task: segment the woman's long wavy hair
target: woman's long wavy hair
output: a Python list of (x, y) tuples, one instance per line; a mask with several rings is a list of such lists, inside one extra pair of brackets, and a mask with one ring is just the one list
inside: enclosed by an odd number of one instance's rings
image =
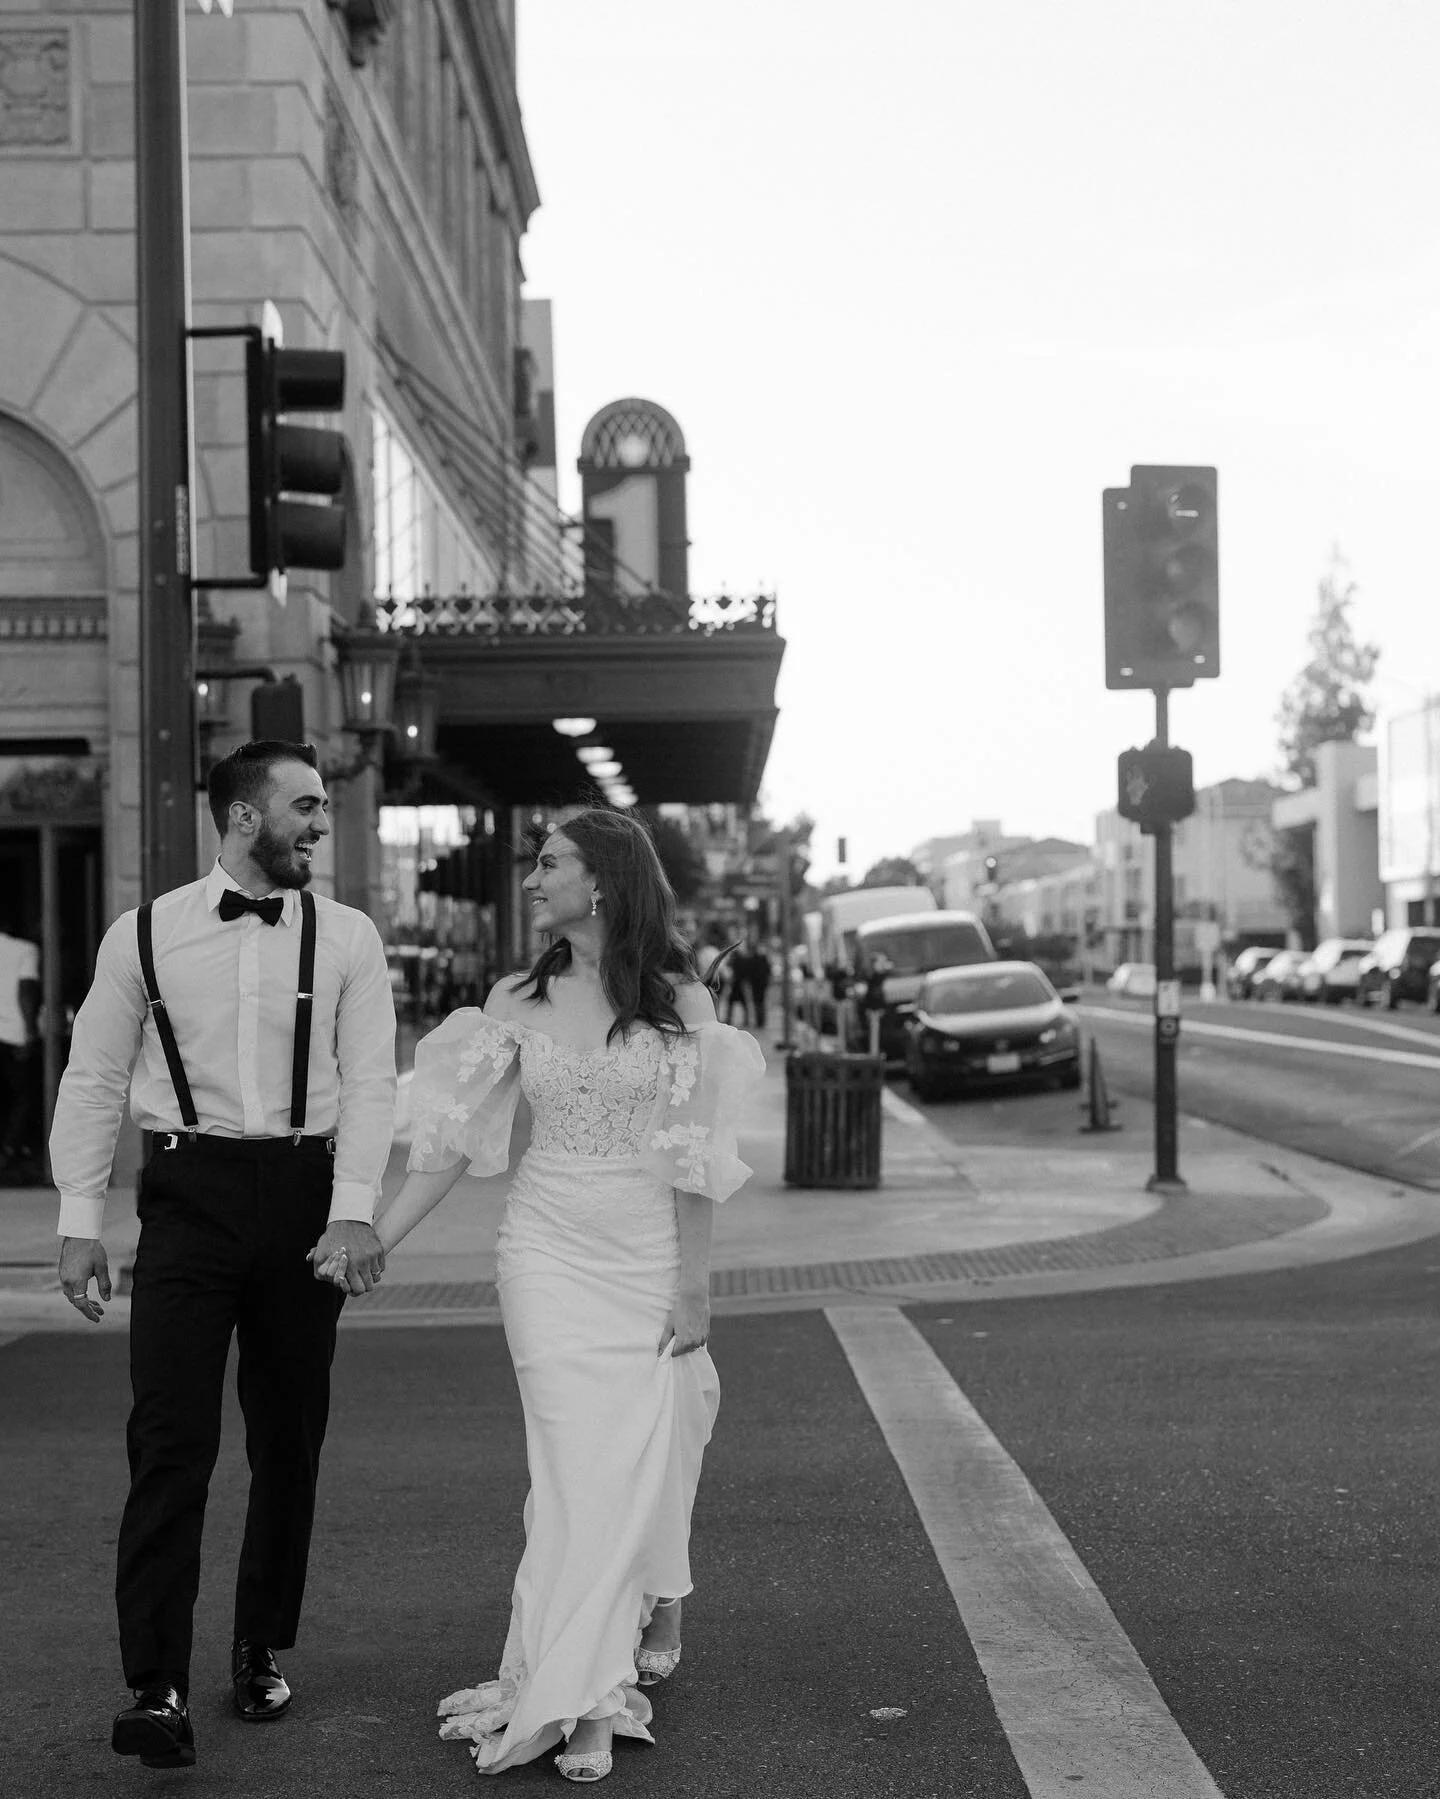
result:
[[(637, 1022), (651, 1026), (669, 1041), (687, 1034), (674, 1002), (679, 984), (700, 979), (694, 949), (677, 929), (675, 896), (648, 830), (637, 820), (622, 812), (595, 807), (579, 812), (554, 827), (574, 845), (601, 898), (607, 929), (599, 970), (603, 990), (616, 1015), (606, 1041), (627, 1037)], [(562, 935), (545, 947), (519, 990), (520, 996), (544, 1001), (551, 981), (571, 965), (572, 953), (569, 940)]]

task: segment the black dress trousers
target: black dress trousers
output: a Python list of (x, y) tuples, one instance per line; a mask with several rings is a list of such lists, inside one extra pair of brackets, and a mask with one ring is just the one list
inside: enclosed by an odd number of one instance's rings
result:
[(325, 1229), (332, 1192), (333, 1156), (328, 1139), (241, 1140), (180, 1137), (177, 1148), (156, 1150), (143, 1171), (137, 1208), (142, 1227), (133, 1273), (130, 1349), (133, 1407), (126, 1432), (131, 1482), (118, 1540), (117, 1603), (124, 1674), (129, 1685), (170, 1684), (186, 1695), (205, 1506), (220, 1441), (224, 1374), (232, 1334), (238, 1335), (238, 1394), (244, 1418), (251, 1483), (236, 1589), (234, 1634), (279, 1650), (294, 1644), (303, 1596), (320, 1455), (328, 1418), (330, 1374), (343, 1293), (316, 1280), (305, 1255)]

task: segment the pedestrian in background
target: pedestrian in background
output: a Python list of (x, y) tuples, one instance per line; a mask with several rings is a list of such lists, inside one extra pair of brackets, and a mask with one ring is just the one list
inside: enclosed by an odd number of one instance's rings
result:
[(756, 933), (752, 931), (740, 962), (741, 976), (745, 990), (752, 1029), (763, 1030), (766, 1023), (767, 991), (772, 978), (772, 970), (769, 955)]
[(60, 1201), (61, 1291), (83, 1316), (97, 1322), (111, 1283), (100, 1231), (126, 1087), (135, 1124), (157, 1135), (137, 1191), (141, 1233), (133, 1271), (130, 1353), (133, 1404), (126, 1433), (131, 1481), (119, 1533), (116, 1593), (123, 1669), (134, 1701), (114, 1719), (112, 1747), (151, 1766), (190, 1766), (196, 1753), (187, 1700), (206, 1493), (220, 1442), (223, 1382), (230, 1341), (238, 1334), (238, 1387), (252, 1476), (236, 1585), (231, 1669), (234, 1709), (248, 1722), (279, 1718), (292, 1698), (274, 1655), (296, 1642), (342, 1291), (315, 1285), (306, 1256), (315, 1242), (346, 1255), (345, 1291), (368, 1291), (384, 1267), (371, 1221), (393, 1129), (395, 1020), (383, 945), (366, 915), (308, 891), (314, 847), (329, 833), (327, 796), (310, 745), (257, 741), (219, 761), (209, 776), (210, 809), (223, 843), (211, 873), (117, 919), (102, 939), (93, 984), (77, 1015), (49, 1145)]
[(39, 1040), (39, 1015), (41, 994), (39, 949), (36, 944), (18, 935), (13, 908), (0, 915), (0, 1175), (27, 1159), (32, 1146), (31, 1130), (37, 1119), (32, 1101), (34, 1090), (34, 1059)]
[[(412, 1094), (413, 1141), (406, 1181), (377, 1226), (387, 1252), (432, 1211), (464, 1172), (493, 1175), (505, 1167), (519, 1094), (529, 1102), (533, 1135), (509, 1191), (498, 1243), (497, 1292), (525, 1415), (531, 1490), (525, 1506), (526, 1538), (498, 1677), (442, 1700), (443, 1738), (466, 1740), (478, 1768), (488, 1772), (531, 1761), (565, 1741), (557, 1766), (569, 1780), (596, 1781), (611, 1772), (613, 1734), (650, 1741), (651, 1703), (641, 1688), (669, 1678), (680, 1664), (680, 1600), (692, 1590), (689, 1554), (691, 1510), (720, 1391), (707, 1348), (712, 1201), (726, 1199), (751, 1173), (734, 1152), (739, 1110), (764, 1061), (752, 1040), (719, 1025), (690, 947), (674, 927), (674, 897), (645, 827), (622, 812), (581, 811), (550, 833), (524, 886), (546, 946), (528, 974), (499, 981), (483, 1011), (459, 1011), (417, 1046)], [(319, 1244), (314, 1255), (321, 1279), (343, 1268)]]

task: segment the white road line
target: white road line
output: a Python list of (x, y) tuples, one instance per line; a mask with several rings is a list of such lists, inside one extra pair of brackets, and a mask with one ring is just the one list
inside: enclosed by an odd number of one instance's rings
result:
[[(1218, 1025), (1195, 1019), (1187, 1015), (1182, 1026), (1182, 1036), (1205, 1036), (1257, 1044), (1264, 1044), (1321, 1055), (1330, 1055), (1426, 1069), (1440, 1073), (1440, 1039), (1436, 1039), (1436, 1053), (1425, 1055), (1358, 1044), (1353, 1045), (1318, 1039)], [(1154, 1030), (1152, 1015), (1089, 1007), (1091, 1016)]]
[(1184, 1736), (1105, 1600), (1030, 1483), (982, 1420), (919, 1332), (892, 1306), (836, 1306), (825, 1313), (903, 1475), (985, 1675), (994, 1705), (1032, 1799), (1073, 1799), (1077, 1791), (1112, 1799), (1222, 1799), (1219, 1789)]

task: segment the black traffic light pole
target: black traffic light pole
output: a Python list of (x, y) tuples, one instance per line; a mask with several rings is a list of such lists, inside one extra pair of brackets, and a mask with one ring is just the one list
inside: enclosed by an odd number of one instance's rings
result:
[[(1147, 1185), (1151, 1191), (1187, 1191), (1178, 1169), (1178, 1109), (1177, 1052), (1180, 1021), (1178, 1010), (1168, 1011), (1174, 989), (1174, 942), (1173, 825), (1167, 818), (1148, 827), (1154, 839), (1154, 959), (1156, 982), (1154, 1030), (1154, 1120), (1155, 1170)], [(1169, 748), (1168, 687), (1155, 688), (1156, 714), (1154, 747), (1162, 751)]]
[(1106, 673), (1107, 689), (1151, 689), (1156, 699), (1156, 734), (1147, 751), (1126, 751), (1119, 760), (1119, 815), (1135, 820), (1155, 840), (1154, 889), (1155, 1170), (1148, 1184), (1152, 1190), (1185, 1192), (1178, 1170), (1177, 1050), (1181, 1016), (1174, 965), (1173, 827), (1195, 809), (1189, 756), (1169, 748), (1168, 700), (1171, 689), (1220, 674), (1217, 509), (1217, 474), (1213, 466), (1133, 465), (1128, 489), (1106, 489), (1102, 496)]
[(188, 325), (190, 284), (185, 76), (184, 0), (134, 0), (134, 41), (136, 144), (139, 478), (139, 616), (142, 891), (146, 899), (196, 878), (197, 842), (194, 795), (196, 732), (194, 685), (195, 629), (190, 585), (193, 551)]

